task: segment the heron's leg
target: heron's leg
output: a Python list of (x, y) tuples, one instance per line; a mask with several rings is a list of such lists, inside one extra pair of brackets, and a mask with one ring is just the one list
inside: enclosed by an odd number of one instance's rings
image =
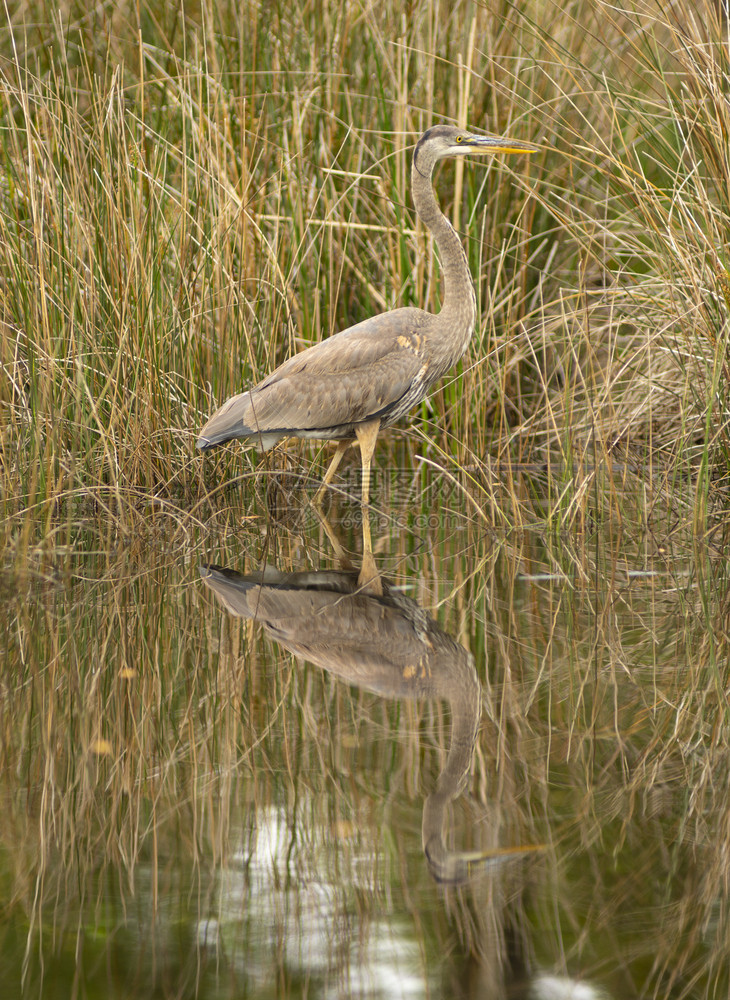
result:
[(312, 501), (313, 505), (317, 507), (321, 506), (322, 499), (327, 487), (332, 480), (341, 461), (345, 451), (351, 442), (350, 440), (338, 441), (337, 447), (320, 486)]
[(337, 467), (340, 463), (351, 441), (338, 441), (332, 460), (328, 466), (321, 484), (312, 501), (315, 507), (322, 507), (322, 501), (325, 491), (334, 478)]
[(382, 584), (373, 558), (369, 514), (370, 467), (381, 420), (377, 419), (367, 423), (356, 426), (355, 430), (361, 451), (362, 475), (362, 498), (363, 559), (361, 570), (358, 579), (358, 585), (374, 595), (382, 595)]

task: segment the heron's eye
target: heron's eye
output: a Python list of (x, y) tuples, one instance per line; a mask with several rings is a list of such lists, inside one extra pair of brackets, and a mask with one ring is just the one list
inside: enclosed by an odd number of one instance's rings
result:
[(456, 141), (457, 143), (461, 143), (463, 140), (463, 136), (461, 135), (457, 135), (456, 137)]

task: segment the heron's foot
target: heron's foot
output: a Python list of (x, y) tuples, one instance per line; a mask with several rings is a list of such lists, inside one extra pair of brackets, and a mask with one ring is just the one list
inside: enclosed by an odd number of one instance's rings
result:
[(382, 596), (383, 592), (382, 582), (378, 571), (375, 562), (372, 552), (366, 549), (363, 556), (362, 564), (358, 579), (358, 587), (364, 592), (373, 596)]

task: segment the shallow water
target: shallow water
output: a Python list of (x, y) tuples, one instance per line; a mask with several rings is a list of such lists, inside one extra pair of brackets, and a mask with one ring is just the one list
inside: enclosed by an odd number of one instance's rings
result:
[(720, 549), (699, 544), (690, 524), (630, 517), (631, 503), (614, 482), (610, 502), (589, 504), (568, 524), (544, 516), (552, 501), (541, 470), (521, 470), (523, 528), (507, 530), (477, 489), (421, 467), (381, 480), (372, 520), (386, 596), (359, 595), (337, 544), (356, 561), (359, 512), (346, 468), (326, 525), (303, 504), (302, 481), (273, 476), (264, 496), (232, 490), (198, 510), (59, 511), (59, 545), (18, 551), (2, 590), (4, 629), (2, 815), (0, 822), (3, 996), (115, 997), (723, 997), (728, 995), (728, 833), (727, 669), (722, 646), (726, 568)]

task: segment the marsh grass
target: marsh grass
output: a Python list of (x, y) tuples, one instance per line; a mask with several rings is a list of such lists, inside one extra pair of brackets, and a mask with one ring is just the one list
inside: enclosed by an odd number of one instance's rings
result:
[[(253, 6), (196, 19), (180, 13), (136, 25), (133, 7), (117, 6), (113, 33), (100, 36), (101, 21), (62, 15), (37, 42), (10, 24), (2, 78), (5, 112), (2, 132), (3, 374), (3, 495), (12, 531), (47, 530), (41, 512), (79, 495), (112, 497), (122, 521), (140, 497), (177, 501), (183, 508), (260, 460), (233, 447), (203, 461), (192, 452), (195, 429), (215, 405), (302, 347), (381, 309), (409, 303), (438, 307), (437, 267), (416, 229), (408, 191), (408, 142), (430, 121), (428, 109), (546, 143), (533, 163), (501, 162), (444, 171), (438, 183), (443, 203), (464, 233), (481, 303), (482, 324), (461, 372), (451, 376), (412, 420), (410, 436), (451, 472), (487, 461), (573, 464), (617, 454), (697, 483), (696, 511), (701, 520), (727, 467), (727, 270), (722, 237), (727, 219), (722, 24), (713, 5), (700, 20), (691, 5), (645, 24), (649, 12), (614, 14), (601, 4), (574, 5), (556, 22), (550, 8), (489, 15), (466, 4), (459, 32), (437, 3), (408, 25), (374, 21), (354, 8), (318, 11), (326, 42), (314, 47), (309, 10), (277, 11), (265, 26)], [(568, 490), (562, 506), (580, 505), (580, 494)], [(600, 30), (603, 45), (597, 52), (591, 29)], [(523, 520), (514, 496), (513, 524)]]
[[(367, 6), (319, 4), (181, 6), (116, 3), (111, 9), (18, 5), (0, 40), (0, 478), (4, 673), (0, 701), (4, 813), (0, 833), (7, 913), (19, 914), (26, 984), (36, 982), (51, 951), (98, 931), (105, 884), (121, 886), (109, 926), (126, 926), (133, 895), (149, 888), (155, 912), (191, 921), (190, 878), (207, 906), (269, 809), (287, 817), (298, 868), (368, 866), (368, 888), (338, 889), (336, 910), (345, 924), (357, 912), (363, 939), (396, 882), (406, 886), (402, 908), (427, 953), (451, 954), (458, 939), (499, 977), (514, 938), (532, 963), (557, 955), (595, 971), (616, 964), (615, 995), (721, 997), (726, 978), (726, 804), (728, 709), (728, 311), (730, 307), (727, 25), (714, 2), (612, 6), (594, 0), (485, 9), (470, 2)], [(194, 454), (195, 432), (214, 407), (299, 349), (384, 308), (439, 304), (439, 270), (412, 210), (408, 181), (411, 141), (437, 118), (543, 143), (535, 158), (445, 168), (437, 180), (440, 200), (461, 231), (476, 281), (482, 319), (467, 357), (415, 414), (378, 443), (372, 510), (383, 568), (474, 653), (486, 692), (471, 798), (455, 808), (455, 829), (480, 844), (551, 842), (545, 894), (530, 894), (518, 880), (432, 900), (395, 830), (417, 828), (421, 794), (437, 776), (449, 725), (441, 708), (387, 705), (298, 666), (244, 623), (220, 617), (194, 582), (196, 562), (212, 557), (239, 569), (266, 561), (296, 570), (332, 561), (325, 530), (302, 502), (323, 471), (326, 450), (296, 443), (263, 457), (234, 445), (204, 457)], [(329, 510), (352, 551), (358, 543), (357, 457), (345, 462)], [(611, 945), (590, 954), (579, 927), (596, 918)], [(634, 905), (623, 940), (611, 919), (617, 895)], [(205, 973), (185, 962), (167, 982), (200, 984)], [(283, 910), (269, 917), (283, 940), (289, 930)], [(298, 987), (278, 965), (282, 996)], [(241, 914), (224, 914), (234, 944)], [(554, 928), (540, 949), (532, 928)], [(656, 906), (657, 928), (636, 926)]]

